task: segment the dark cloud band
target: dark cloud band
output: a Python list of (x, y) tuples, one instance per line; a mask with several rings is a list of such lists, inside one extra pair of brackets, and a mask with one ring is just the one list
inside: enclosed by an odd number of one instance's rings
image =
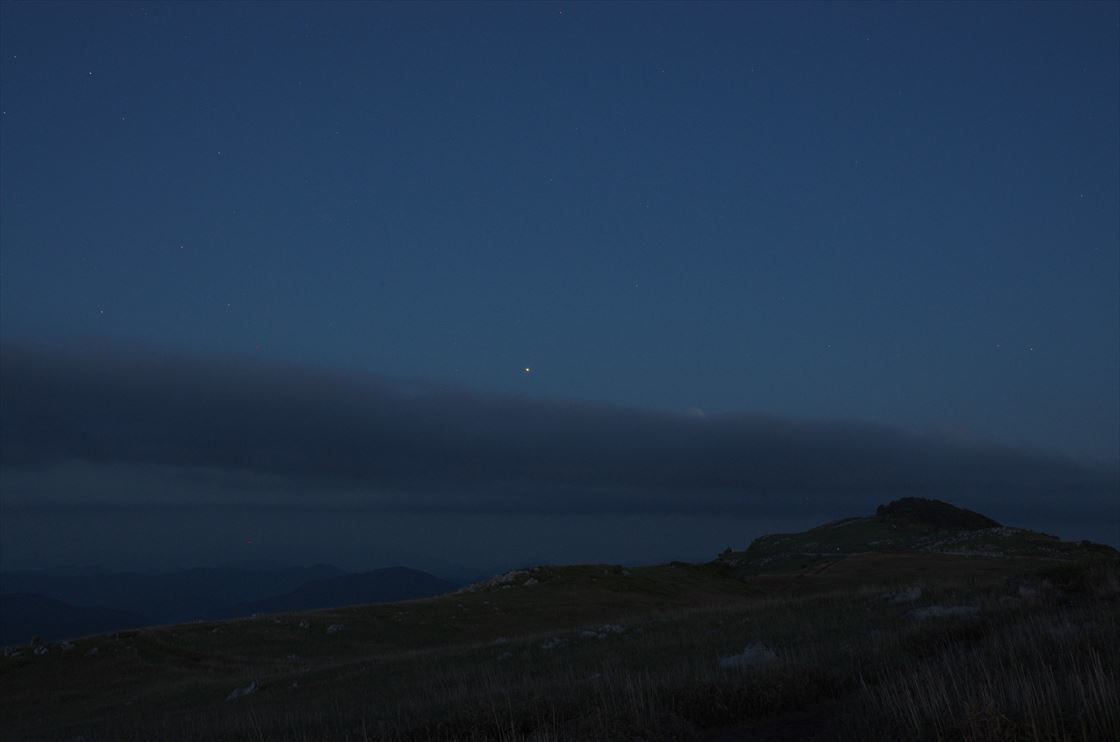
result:
[[(229, 472), (230, 477), (258, 476), (327, 502), (334, 492), (356, 493), (401, 507), (593, 512), (603, 510), (652, 511), (746, 509), (777, 499), (876, 500), (905, 493), (978, 501), (1066, 498), (1093, 510), (1117, 491), (1117, 470), (1050, 455), (877, 426), (838, 422), (803, 422), (757, 415), (676, 415), (598, 405), (469, 393), (444, 387), (254, 363), (132, 352), (68, 354), (25, 347), (6, 347), (0, 354), (0, 463), (10, 471), (47, 468), (71, 462)], [(183, 503), (189, 505), (192, 489), (183, 488)]]

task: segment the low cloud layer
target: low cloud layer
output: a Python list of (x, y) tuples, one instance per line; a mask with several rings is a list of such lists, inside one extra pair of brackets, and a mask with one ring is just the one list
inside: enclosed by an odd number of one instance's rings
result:
[(99, 472), (148, 472), (147, 493), (160, 488), (158, 473), (172, 473), (163, 493), (148, 496), (164, 504), (212, 503), (227, 492), (256, 490), (256, 502), (315, 507), (359, 504), (393, 509), (488, 510), (519, 512), (748, 512), (758, 507), (772, 513), (810, 502), (861, 506), (896, 496), (919, 495), (1042, 511), (1107, 512), (1120, 484), (1117, 470), (1052, 455), (870, 425), (841, 422), (805, 422), (758, 415), (676, 415), (599, 405), (471, 393), (435, 385), (329, 373), (277, 365), (175, 356), (151, 352), (67, 354), (26, 347), (8, 347), (0, 352), (0, 457), (8, 499), (58, 501), (71, 478), (57, 473), (89, 467)]

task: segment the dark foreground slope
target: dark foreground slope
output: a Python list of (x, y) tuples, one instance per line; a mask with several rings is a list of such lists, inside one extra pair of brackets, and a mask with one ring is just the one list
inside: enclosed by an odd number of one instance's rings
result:
[(1120, 681), (1120, 563), (1102, 550), (1072, 548), (1060, 555), (975, 556), (928, 551), (854, 551), (826, 567), (786, 565), (785, 571), (746, 573), (726, 558), (709, 564), (630, 568), (599, 566), (525, 569), (441, 598), (209, 624), (194, 624), (84, 639), (70, 647), (26, 648), (0, 662), (0, 739), (172, 740), (679, 740), (1120, 739)]

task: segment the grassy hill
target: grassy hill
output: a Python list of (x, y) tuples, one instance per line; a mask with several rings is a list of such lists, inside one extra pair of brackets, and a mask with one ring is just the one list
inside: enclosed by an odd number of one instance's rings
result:
[(1116, 556), (1118, 552), (1110, 547), (1088, 542), (1066, 542), (1047, 534), (1001, 525), (986, 516), (939, 501), (920, 498), (904, 498), (878, 508), (873, 516), (849, 518), (825, 524), (802, 533), (770, 535), (758, 538), (744, 551), (724, 551), (719, 560), (740, 574), (759, 574), (820, 567), (871, 554), (916, 554), (1060, 561), (1083, 558), (1091, 555)]
[[(681, 740), (1120, 739), (1120, 679), (1120, 561), (1106, 549), (1050, 543), (1039, 553), (952, 553), (934, 545), (967, 528), (901, 524), (891, 511), (794, 535), (770, 537), (704, 565), (538, 567), (509, 573), (440, 598), (212, 623), (186, 624), (83, 638), (68, 646), (28, 646), (0, 661), (0, 739), (88, 740)], [(829, 561), (801, 567), (789, 555), (828, 553), (808, 549), (839, 529)], [(858, 532), (878, 541), (893, 533), (890, 548), (859, 542)], [(764, 571), (754, 561), (778, 556), (781, 569)]]

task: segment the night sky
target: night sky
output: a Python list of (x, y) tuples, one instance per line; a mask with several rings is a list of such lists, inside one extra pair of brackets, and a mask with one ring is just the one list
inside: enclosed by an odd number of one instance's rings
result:
[(540, 561), (701, 559), (775, 528), (801, 528), (906, 494), (942, 497), (1014, 524), (1117, 543), (1120, 516), (1120, 3), (710, 4), (1, 3), (0, 28), (0, 559), (4, 566), (120, 566), (327, 561), (354, 568), (403, 563), (450, 573)]

